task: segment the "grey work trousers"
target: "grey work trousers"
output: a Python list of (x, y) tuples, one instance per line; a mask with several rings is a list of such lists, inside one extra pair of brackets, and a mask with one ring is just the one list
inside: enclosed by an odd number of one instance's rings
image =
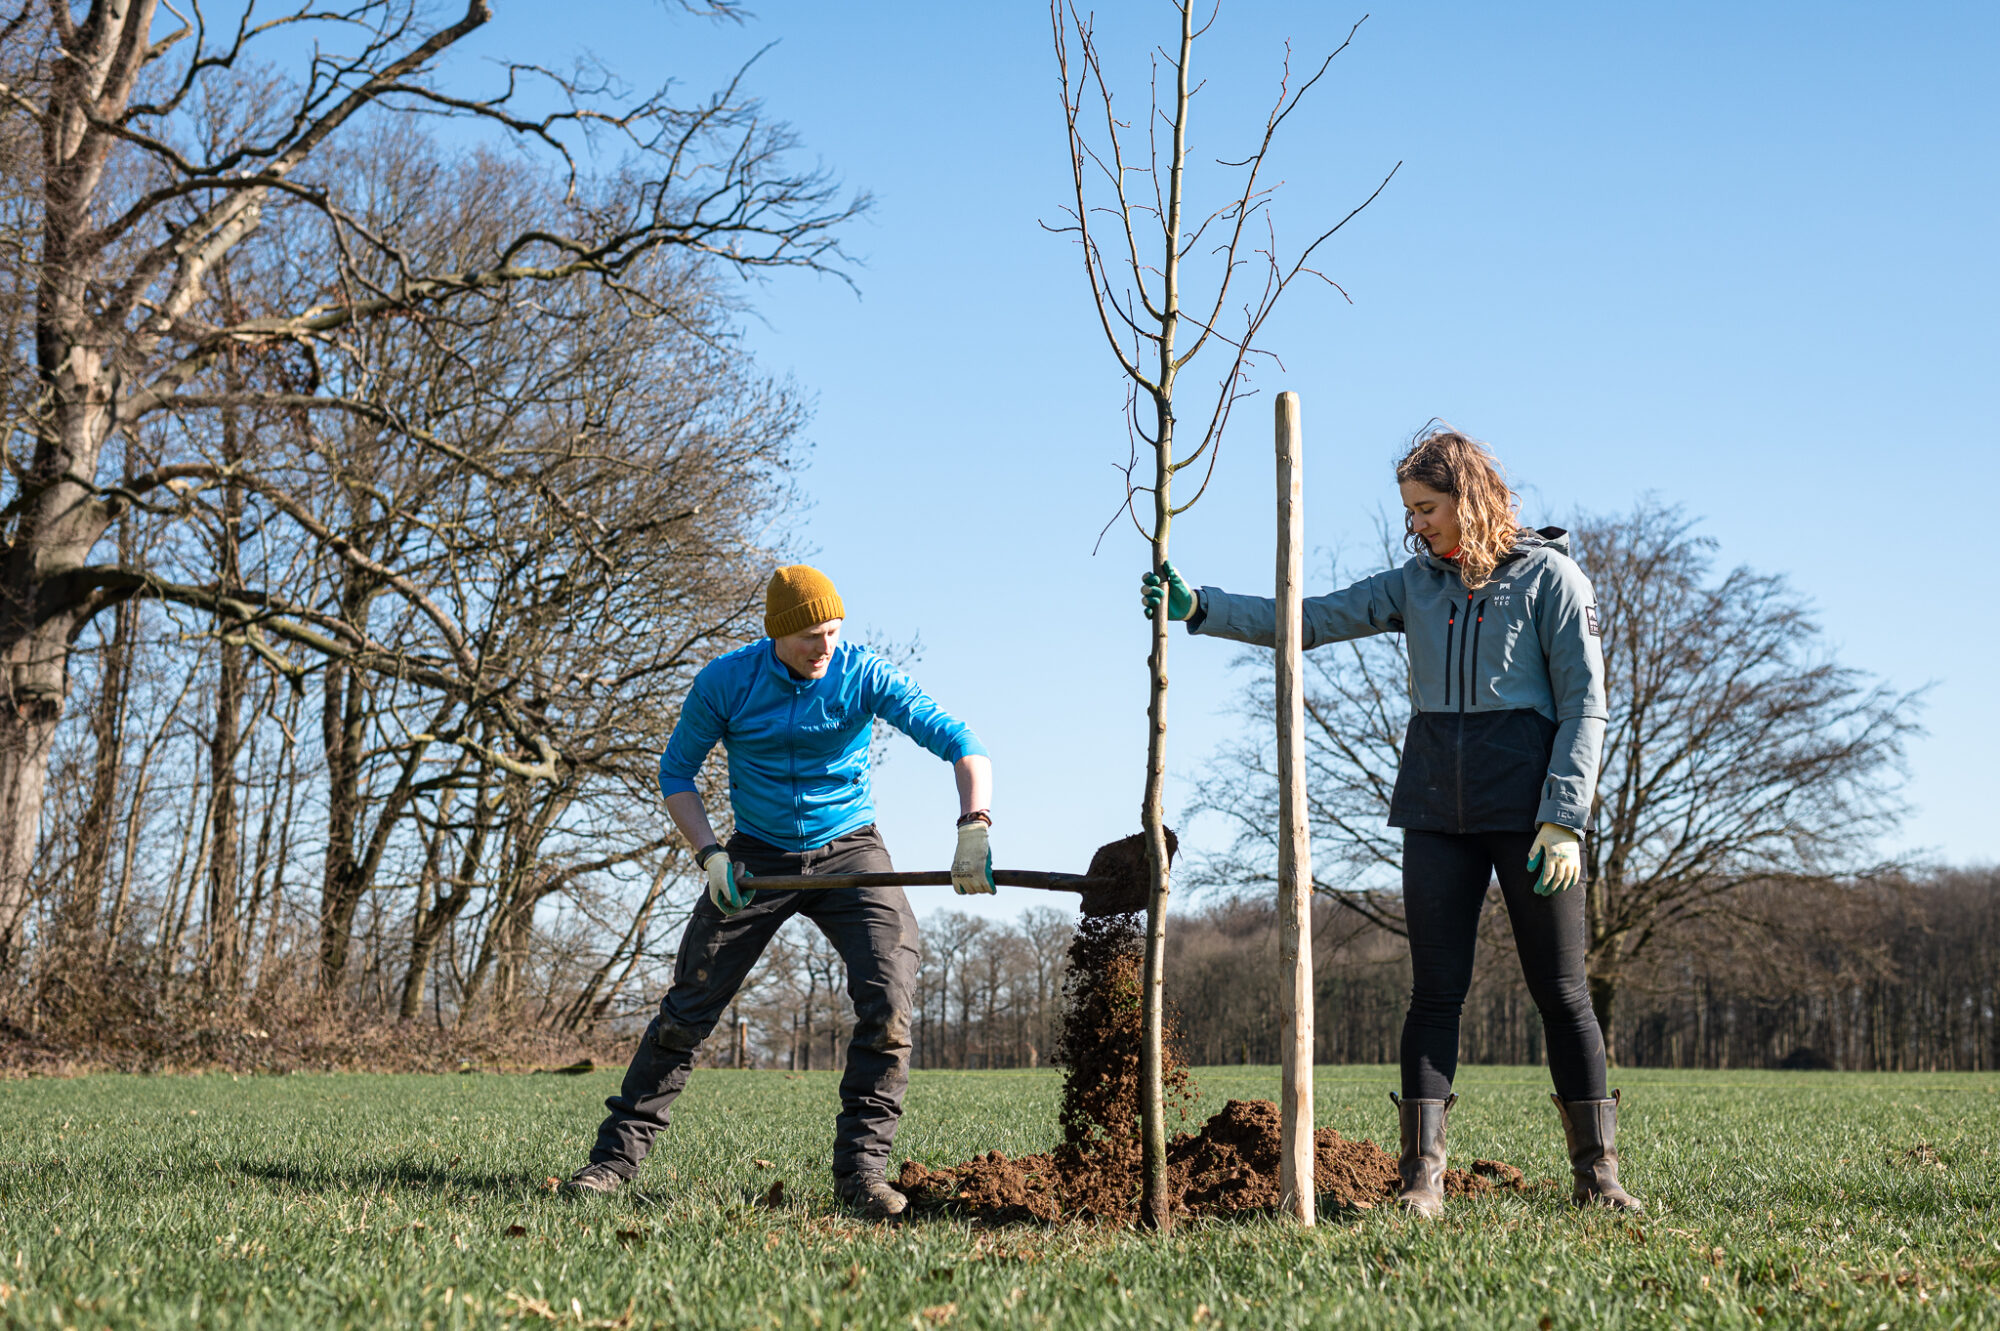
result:
[[(899, 1123), (908, 1077), (911, 1011), (919, 960), (918, 927), (901, 887), (756, 891), (744, 909), (725, 918), (704, 893), (695, 907), (676, 958), (673, 982), (641, 1039), (617, 1096), (611, 1097), (590, 1158), (632, 1178), (685, 1086), (698, 1048), (712, 1030), (777, 930), (795, 914), (803, 914), (819, 928), (843, 958), (856, 1017), (840, 1091), (833, 1161), (835, 1176), (885, 1168)], [(805, 853), (787, 852), (739, 831), (726, 851), (752, 875), (742, 886), (755, 890), (755, 876), (889, 871), (894, 867), (878, 831), (872, 824)]]

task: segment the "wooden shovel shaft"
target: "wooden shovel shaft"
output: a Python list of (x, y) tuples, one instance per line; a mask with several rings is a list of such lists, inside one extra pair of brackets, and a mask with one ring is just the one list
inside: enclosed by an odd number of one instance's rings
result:
[[(763, 891), (863, 887), (948, 885), (952, 882), (950, 871), (916, 871), (912, 872), (870, 872), (839, 874), (770, 876), (745, 875), (738, 880), (743, 889)], [(1041, 871), (998, 869), (992, 872), (997, 885), (1047, 890), (1081, 892), (1113, 886), (1109, 880), (1076, 874)]]

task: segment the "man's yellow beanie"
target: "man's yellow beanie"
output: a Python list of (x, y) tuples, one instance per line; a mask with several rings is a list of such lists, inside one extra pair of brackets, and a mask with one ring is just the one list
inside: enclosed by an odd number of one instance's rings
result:
[(776, 638), (799, 632), (820, 622), (845, 618), (844, 607), (832, 581), (817, 569), (804, 565), (793, 565), (778, 568), (767, 585), (765, 627), (769, 637)]

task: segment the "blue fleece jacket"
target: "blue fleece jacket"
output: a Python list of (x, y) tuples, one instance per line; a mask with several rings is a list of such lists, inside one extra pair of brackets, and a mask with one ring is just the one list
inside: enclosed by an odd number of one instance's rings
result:
[(737, 828), (792, 853), (816, 848), (873, 822), (870, 751), (873, 718), (881, 717), (947, 763), (986, 751), (966, 725), (939, 708), (909, 675), (869, 649), (842, 642), (822, 679), (800, 680), (777, 658), (772, 641), (766, 638), (718, 658), (698, 672), (659, 764), (659, 783), (663, 796), (696, 790), (695, 777), (711, 749), (720, 741), (727, 752), (731, 804)]

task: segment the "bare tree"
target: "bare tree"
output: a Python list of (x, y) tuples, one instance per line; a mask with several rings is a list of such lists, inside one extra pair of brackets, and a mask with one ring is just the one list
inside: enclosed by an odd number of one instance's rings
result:
[(1599, 596), (1612, 710), (1586, 854), (1591, 995), (1610, 1050), (1615, 1049), (1616, 1000), (1627, 966), (1653, 943), (1693, 919), (1730, 909), (1732, 897), (1748, 884), (1776, 877), (1823, 883), (1882, 871), (1868, 861), (1874, 845), (1905, 811), (1896, 795), (1923, 690), (1899, 693), (1832, 659), (1806, 603), (1783, 577), (1738, 567), (1713, 577), (1713, 541), (1696, 535), (1682, 511), (1648, 503), (1629, 516), (1580, 521), (1582, 560)]
[[(1896, 692), (1833, 659), (1805, 602), (1783, 577), (1739, 567), (1715, 576), (1712, 541), (1696, 535), (1682, 511), (1648, 500), (1626, 516), (1580, 518), (1575, 525), (1579, 557), (1598, 594), (1610, 713), (1590, 833), (1585, 840), (1589, 971), (1593, 1000), (1609, 1049), (1616, 1051), (1617, 997), (1634, 964), (1705, 917), (1733, 918), (1746, 928), (1766, 928), (1769, 916), (1744, 912), (1745, 891), (1761, 883), (1830, 884), (1881, 873), (1870, 850), (1902, 811), (1896, 792), (1922, 691)], [(1395, 874), (1401, 849), (1386, 819), (1408, 706), (1400, 638), (1384, 637), (1325, 647), (1308, 657), (1311, 806), (1317, 865), (1340, 866), (1314, 884), (1342, 905), (1394, 933), (1402, 929)], [(1195, 805), (1231, 820), (1237, 833), (1232, 849), (1201, 867), (1201, 882), (1234, 888), (1274, 881), (1276, 789), (1267, 745), (1249, 740), (1228, 746), (1209, 767)], [(1268, 715), (1269, 675), (1260, 673), (1245, 693), (1245, 715)]]
[[(1359, 206), (1286, 259), (1280, 257), (1263, 170), (1279, 129), (1352, 39), (1353, 32), (1294, 89), (1288, 60), (1258, 141), (1241, 160), (1218, 164), (1241, 172), (1237, 184), (1206, 214), (1186, 200), (1190, 113), (1199, 85), (1192, 73), (1193, 46), (1216, 20), (1198, 21), (1195, 0), (1174, 0), (1178, 31), (1173, 45), (1154, 48), (1143, 158), (1129, 152), (1133, 126), (1118, 119), (1091, 18), (1063, 0), (1052, 0), (1050, 14), (1073, 181), (1066, 224), (1048, 229), (1075, 237), (1100, 326), (1128, 384), (1127, 416), (1132, 445), (1122, 506), (1148, 542), (1155, 572), (1168, 560), (1171, 520), (1199, 500), (1213, 471), (1233, 405), (1247, 394), (1246, 373), (1262, 352), (1255, 341), (1284, 292), (1300, 276), (1322, 277), (1309, 265), (1321, 246), (1385, 187), (1388, 178)], [(1151, 625), (1147, 767), (1141, 810), (1151, 874), (1143, 985), (1142, 1128), (1145, 1187), (1142, 1216), (1158, 1230), (1170, 1229), (1161, 1048), (1169, 859), (1164, 820), (1168, 623), (1163, 614)], [(1179, 378), (1193, 361), (1212, 347), (1221, 366), (1212, 398), (1190, 439), (1177, 434)], [(1211, 291), (1190, 301), (1187, 282), (1205, 262)], [(1200, 479), (1192, 496), (1175, 500), (1174, 477), (1189, 470)], [(1246, 297), (1236, 283), (1243, 268), (1254, 270)], [(1145, 520), (1135, 510), (1139, 495), (1147, 495)], [(1240, 315), (1231, 315), (1231, 299), (1241, 298)]]
[[(131, 596), (162, 597), (255, 627), (249, 647), (271, 638), (360, 672), (396, 672), (491, 714), (534, 771), (554, 761), (544, 723), (478, 678), (476, 649), (460, 640), (439, 660), (385, 657), (364, 633), (284, 598), (212, 581), (165, 584), (133, 569), (90, 562), (102, 535), (128, 511), (175, 518), (185, 486), (226, 488), (239, 478), (215, 457), (169, 458), (142, 472), (106, 475), (107, 446), (153, 415), (258, 409), (343, 418), (353, 426), (451, 447), (372, 397), (355, 377), (327, 373), (369, 329), (430, 329), (490, 312), (506, 292), (535, 290), (538, 300), (592, 282), (665, 324), (674, 318), (633, 275), (669, 250), (740, 270), (837, 264), (835, 230), (863, 201), (842, 202), (825, 176), (786, 167), (792, 139), (732, 87), (691, 108), (661, 94), (619, 104), (605, 81), (515, 64), (492, 96), (449, 91), (433, 76), (437, 60), (491, 17), (486, 0), (472, 0), (457, 22), (433, 28), (416, 0), (365, 0), (338, 12), (303, 4), (260, 22), (246, 9), (233, 31), (212, 32), (200, 12), (173, 28), (158, 0), (95, 0), (85, 7), (23, 0), (0, 24), (9, 60), (0, 87), (1, 143), (19, 142), (23, 122), (39, 140), (39, 158), (9, 177), (9, 194), (31, 199), (33, 247), (19, 256), (33, 319), (16, 346), (32, 372), (8, 390), (7, 489), (0, 524), (0, 656), (8, 667), (0, 716), (0, 951), (11, 948), (23, 921), (51, 743), (67, 692), (69, 645), (98, 612)], [(499, 140), (544, 152), (562, 200), (513, 233), (444, 264), (365, 220), (362, 202), (314, 171), (346, 134), (383, 119), (421, 114), (466, 118)], [(290, 303), (220, 309), (213, 299), (221, 268), (277, 213), (317, 230), (329, 267), (292, 289)], [(312, 52), (295, 83), (254, 72), (265, 48)], [(626, 157), (616, 171), (594, 178), (579, 167), (592, 135)], [(554, 95), (556, 111), (523, 112), (530, 85)], [(371, 567), (366, 550), (334, 543), (333, 552), (358, 569)], [(226, 372), (232, 347), (249, 358), (240, 389)]]

